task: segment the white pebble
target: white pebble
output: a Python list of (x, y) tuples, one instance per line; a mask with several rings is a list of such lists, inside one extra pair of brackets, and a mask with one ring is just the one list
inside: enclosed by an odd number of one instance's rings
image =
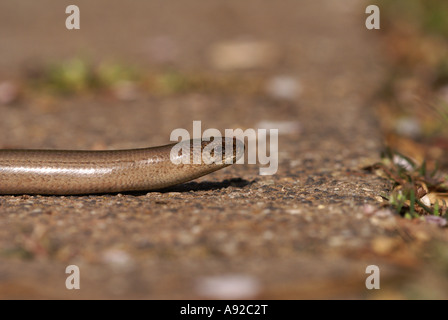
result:
[(395, 128), (398, 134), (410, 137), (416, 137), (420, 135), (421, 133), (421, 126), (418, 120), (414, 118), (406, 117), (408, 118), (403, 118), (398, 120), (395, 125)]
[(409, 171), (413, 169), (413, 167), (411, 163), (406, 159), (400, 156), (396, 155), (394, 155), (393, 159), (393, 163), (404, 168), (404, 169)]
[(285, 100), (293, 101), (298, 98), (302, 91), (302, 87), (299, 80), (297, 78), (290, 76), (277, 76), (272, 78), (267, 82), (266, 89), (267, 93), (274, 98)]
[(258, 280), (251, 276), (234, 274), (236, 275), (227, 275), (208, 277), (201, 278), (197, 281), (196, 288), (197, 293), (205, 297), (213, 299), (254, 299), (260, 290), (260, 285)]
[(429, 195), (426, 195), (421, 198), (420, 199), (421, 202), (425, 205), (429, 207), (431, 206), (431, 202), (429, 197), (427, 196)]
[(115, 249), (110, 249), (106, 251), (105, 251), (102, 256), (102, 261), (107, 264), (114, 268), (121, 270), (126, 270), (130, 268), (134, 265), (133, 261), (130, 255), (124, 251), (123, 250)]
[(217, 69), (224, 70), (241, 70), (270, 67), (278, 61), (279, 52), (277, 47), (272, 43), (264, 41), (250, 40), (236, 40), (217, 43), (211, 47), (208, 54), (211, 65)]

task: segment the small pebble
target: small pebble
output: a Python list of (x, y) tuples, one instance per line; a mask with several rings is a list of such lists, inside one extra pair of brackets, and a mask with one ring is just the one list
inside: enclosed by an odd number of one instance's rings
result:
[(105, 251), (102, 256), (102, 261), (107, 264), (114, 268), (121, 270), (126, 270), (130, 268), (134, 265), (133, 261), (130, 255), (126, 252), (122, 250), (116, 249), (108, 249), (110, 250)]
[(409, 171), (413, 169), (413, 167), (411, 163), (407, 160), (404, 158), (397, 155), (394, 155), (393, 159), (393, 163), (404, 168), (404, 169)]
[(373, 215), (373, 213), (378, 209), (372, 205), (368, 204), (367, 204), (363, 206), (363, 213), (366, 215)]
[(421, 202), (425, 205), (429, 207), (431, 206), (431, 201), (429, 197), (427, 196), (429, 195), (426, 195), (421, 198), (420, 199)]
[(10, 81), (2, 81), (4, 82), (0, 82), (0, 105), (3, 104), (9, 104), (13, 102), (17, 99), (19, 94), (19, 90), (17, 85)]
[(212, 299), (254, 299), (260, 291), (260, 285), (258, 280), (251, 276), (235, 274), (236, 275), (227, 275), (199, 278), (196, 284), (196, 292), (202, 296)]
[(427, 216), (424, 216), (426, 222), (437, 225), (438, 226), (443, 227), (447, 226), (447, 220), (444, 218), (437, 216), (429, 215), (425, 215)]
[(301, 214), (302, 212), (302, 210), (300, 209), (289, 209), (287, 210), (286, 211), (286, 212), (292, 215), (294, 215)]
[(263, 68), (269, 67), (273, 65), (278, 61), (279, 55), (279, 50), (274, 44), (266, 41), (246, 40), (238, 40), (234, 41), (227, 41), (214, 44), (210, 49), (208, 54), (211, 65), (217, 69), (222, 70), (239, 70)]
[(302, 91), (302, 87), (299, 80), (296, 78), (291, 76), (287, 76), (283, 75), (284, 76), (277, 76), (269, 80), (266, 85), (266, 90), (267, 94), (274, 98), (282, 100), (295, 101), (300, 95)]
[(343, 245), (344, 243), (344, 237), (340, 236), (333, 236), (335, 237), (331, 237), (328, 241), (328, 245), (331, 247), (339, 247)]
[(375, 238), (372, 242), (372, 247), (373, 251), (379, 254), (387, 254), (391, 252), (396, 246), (397, 244), (396, 240), (391, 238), (385, 237), (377, 237), (379, 238)]
[(421, 126), (418, 120), (414, 118), (402, 118), (397, 121), (395, 125), (395, 128), (398, 134), (401, 135), (411, 137), (418, 137), (421, 133)]

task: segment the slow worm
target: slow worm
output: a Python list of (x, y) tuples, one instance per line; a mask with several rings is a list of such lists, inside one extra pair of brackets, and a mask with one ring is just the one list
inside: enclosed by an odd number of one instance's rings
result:
[[(210, 141), (198, 141), (201, 154), (194, 152), (193, 142), (198, 140), (188, 140), (180, 142), (189, 149), (190, 164), (175, 164), (170, 157), (171, 151), (175, 144), (149, 148), (106, 151), (48, 150), (0, 150), (0, 194), (28, 194), (63, 195), (122, 192), (127, 191), (141, 191), (159, 189), (186, 182), (210, 173), (236, 162), (244, 153), (244, 143), (234, 138), (221, 138)], [(215, 155), (222, 155), (222, 161), (210, 163), (205, 160), (202, 152), (206, 147), (214, 151), (208, 153), (212, 159)], [(225, 149), (233, 148), (231, 153), (226, 154)], [(186, 156), (180, 151), (176, 156)]]

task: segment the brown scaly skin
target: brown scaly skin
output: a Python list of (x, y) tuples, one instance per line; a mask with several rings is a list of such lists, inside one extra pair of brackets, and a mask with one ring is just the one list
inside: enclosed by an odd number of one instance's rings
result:
[[(164, 188), (192, 180), (235, 163), (244, 153), (244, 144), (238, 140), (230, 138), (221, 138), (211, 142), (200, 141), (201, 152), (207, 145), (213, 146), (222, 153), (222, 163), (213, 163), (207, 164), (205, 160), (193, 154), (193, 147), (189, 148), (190, 164), (175, 164), (169, 157), (174, 144), (150, 148), (108, 151), (41, 150), (0, 150), (0, 194), (28, 194), (65, 195), (133, 191), (144, 191)], [(226, 140), (233, 148), (233, 153), (225, 158)], [(187, 147), (192, 146), (194, 139), (181, 142)]]

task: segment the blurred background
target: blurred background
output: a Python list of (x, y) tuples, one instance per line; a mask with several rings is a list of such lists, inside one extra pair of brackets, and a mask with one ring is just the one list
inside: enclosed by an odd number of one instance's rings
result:
[[(38, 3), (23, 0), (19, 5), (13, 1), (1, 0), (0, 105), (18, 105), (30, 99), (42, 108), (51, 108), (54, 99), (70, 96), (97, 96), (129, 102), (145, 96), (157, 96), (197, 92), (201, 93), (263, 95), (290, 101), (298, 98), (302, 88), (296, 72), (298, 68), (306, 76), (301, 59), (305, 51), (316, 51), (318, 60), (324, 53), (325, 43), (331, 41), (331, 35), (321, 22), (326, 16), (302, 16), (300, 6), (310, 6), (309, 2), (284, 1), (281, 5), (266, 2), (249, 1), (243, 4), (231, 1), (209, 4), (199, 1), (174, 6), (161, 1), (153, 1), (125, 6), (118, 2), (79, 2), (82, 26), (80, 30), (67, 30), (65, 26), (67, 1)], [(380, 93), (379, 116), (389, 144), (422, 161), (425, 156), (445, 164), (446, 137), (448, 64), (446, 51), (448, 30), (447, 5), (442, 0), (381, 1), (381, 31), (378, 32), (383, 47), (381, 53), (390, 65)], [(310, 43), (298, 42), (297, 34), (311, 28), (323, 38)], [(422, 143), (418, 148), (406, 138)], [(14, 111), (3, 109), (3, 113)], [(361, 5), (354, 10), (364, 9)], [(306, 60), (309, 66), (314, 62)]]
[[(0, 0), (0, 148), (116, 149), (144, 147), (168, 143), (170, 132), (178, 127), (191, 131), (193, 120), (202, 120), (202, 129), (279, 128), (279, 172), (273, 177), (259, 177), (257, 166), (235, 166), (208, 179), (219, 187), (203, 188), (199, 184), (181, 192), (136, 195), (68, 197), (0, 197), (0, 297), (77, 298), (62, 287), (66, 274), (54, 272), (75, 261), (89, 271), (83, 283), (90, 286), (83, 297), (192, 298), (444, 298), (447, 266), (446, 243), (448, 137), (448, 4), (441, 0), (321, 1), (306, 0), (188, 1), (176, 2), (156, 0), (127, 3), (115, 0), (75, 1), (80, 10), (80, 30), (66, 30), (68, 0)], [(379, 293), (365, 292), (365, 272), (358, 272), (373, 261), (384, 262), (384, 274), (389, 287)], [(381, 11), (381, 30), (365, 29), (366, 6), (376, 4)], [(379, 218), (368, 204), (387, 208)], [(404, 224), (391, 223), (391, 210)], [(426, 229), (426, 221), (439, 229)], [(369, 176), (364, 168), (378, 174)]]
[(379, 107), (379, 115), (387, 135), (386, 139), (392, 147), (396, 148), (421, 162), (426, 158), (431, 162), (438, 161), (445, 169), (447, 165), (447, 127), (448, 57), (447, 53), (448, 29), (448, 4), (442, 1), (414, 1), (385, 1), (382, 39), (384, 50), (383, 52), (391, 67), (384, 81), (380, 96), (383, 100)]
[[(264, 1), (261, 9), (257, 0), (241, 4), (236, 1), (212, 3), (197, 1), (172, 5), (162, 1), (153, 1), (125, 6), (117, 1), (91, 3), (85, 0), (77, 3), (81, 13), (81, 30), (67, 30), (64, 25), (68, 15), (64, 12), (70, 1), (36, 3), (32, 1), (25, 1), (18, 4), (12, 1), (1, 1), (0, 102), (2, 106), (2, 124), (5, 134), (0, 142), (2, 146), (40, 146), (55, 147), (59, 144), (40, 131), (65, 112), (72, 112), (59, 138), (75, 147), (94, 148), (123, 146), (124, 141), (136, 141), (140, 144), (164, 143), (174, 128), (191, 128), (192, 120), (203, 120), (205, 126), (219, 128), (253, 127), (261, 118), (255, 108), (244, 107), (245, 100), (256, 98), (260, 100), (270, 96), (286, 109), (296, 102), (302, 89), (294, 69), (305, 63), (300, 57), (316, 48), (301, 45), (292, 31), (306, 33), (301, 26), (304, 22), (314, 29), (319, 28), (319, 22), (302, 14), (299, 5), (293, 1), (285, 1), (281, 6)], [(79, 130), (88, 122), (100, 132), (105, 141), (92, 142), (82, 135), (89, 129)], [(215, 106), (206, 107), (203, 95), (225, 97), (218, 102), (206, 102)], [(64, 108), (65, 104), (78, 99), (76, 108)], [(183, 104), (173, 100), (180, 96), (187, 97)], [(141, 136), (136, 136), (135, 123), (140, 127)], [(72, 141), (75, 129), (77, 138), (84, 141)], [(117, 142), (118, 130), (124, 139)], [(91, 107), (94, 103), (102, 104), (102, 108)], [(234, 96), (240, 96), (242, 101), (235, 101)], [(329, 37), (324, 29), (321, 37)], [(110, 115), (103, 113), (106, 107)]]

